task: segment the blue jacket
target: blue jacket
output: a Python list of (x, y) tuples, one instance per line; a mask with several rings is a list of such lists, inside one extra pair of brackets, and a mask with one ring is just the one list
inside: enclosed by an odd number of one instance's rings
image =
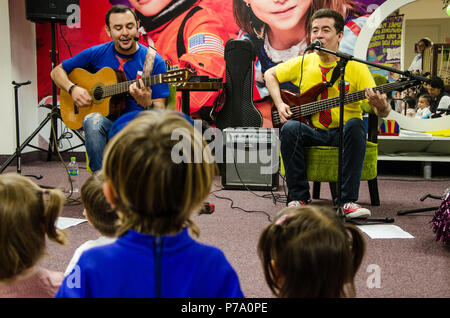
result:
[(179, 298), (238, 298), (243, 297), (237, 274), (226, 259), (223, 253), (217, 248), (196, 242), (188, 235), (188, 229), (173, 236), (163, 236), (159, 237), (130, 230), (119, 238), (112, 244), (94, 248), (83, 252), (77, 264), (72, 271), (64, 280), (56, 295), (57, 298), (88, 297), (100, 297), (127, 298), (134, 297), (149, 298), (156, 297)]

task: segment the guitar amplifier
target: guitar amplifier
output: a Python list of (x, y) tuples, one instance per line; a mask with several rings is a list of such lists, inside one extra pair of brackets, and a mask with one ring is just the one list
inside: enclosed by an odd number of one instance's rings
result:
[(247, 189), (254, 190), (272, 190), (277, 188), (279, 183), (279, 178), (278, 174), (279, 170), (278, 139), (277, 129), (263, 128), (239, 128), (227, 128), (223, 130), (223, 164), (221, 165), (222, 185), (225, 189), (236, 189), (243, 190)]

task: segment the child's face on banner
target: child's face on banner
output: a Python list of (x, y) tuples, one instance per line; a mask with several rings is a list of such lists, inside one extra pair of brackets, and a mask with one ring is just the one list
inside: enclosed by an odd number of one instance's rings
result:
[(312, 0), (287, 0), (283, 1), (263, 0), (245, 0), (250, 6), (255, 16), (268, 25), (271, 29), (274, 28), (282, 30), (290, 29), (299, 24), (302, 19), (306, 16), (307, 11), (311, 5)]
[(129, 0), (130, 3), (134, 8), (145, 16), (153, 16), (157, 14), (163, 10), (171, 1), (172, 0)]

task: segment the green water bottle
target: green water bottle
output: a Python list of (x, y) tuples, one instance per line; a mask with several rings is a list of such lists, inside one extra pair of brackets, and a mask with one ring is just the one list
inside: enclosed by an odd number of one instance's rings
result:
[(78, 193), (79, 191), (79, 167), (76, 161), (76, 157), (71, 157), (70, 163), (68, 165), (68, 169), (70, 177), (72, 184), (72, 192), (70, 193)]

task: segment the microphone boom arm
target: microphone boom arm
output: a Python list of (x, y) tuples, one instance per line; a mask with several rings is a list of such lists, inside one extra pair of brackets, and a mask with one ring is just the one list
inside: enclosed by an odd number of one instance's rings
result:
[(370, 62), (360, 59), (356, 58), (352, 55), (337, 51), (332, 51), (321, 47), (321, 45), (319, 46), (313, 45), (315, 46), (314, 48), (318, 50), (326, 52), (334, 55), (346, 60), (352, 60), (368, 65), (395, 73), (427, 83), (428, 83), (432, 80), (423, 76), (414, 74), (408, 71), (401, 71), (397, 69), (387, 66)]

